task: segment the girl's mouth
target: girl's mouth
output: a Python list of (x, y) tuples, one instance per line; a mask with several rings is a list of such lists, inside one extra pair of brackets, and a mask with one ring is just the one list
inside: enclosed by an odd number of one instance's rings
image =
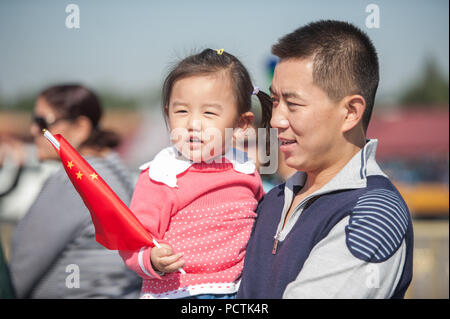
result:
[(192, 136), (191, 136), (188, 141), (189, 147), (192, 150), (200, 149), (204, 143), (203, 142), (200, 138)]
[(190, 137), (189, 142), (190, 143), (203, 143), (203, 142), (200, 138), (196, 137)]

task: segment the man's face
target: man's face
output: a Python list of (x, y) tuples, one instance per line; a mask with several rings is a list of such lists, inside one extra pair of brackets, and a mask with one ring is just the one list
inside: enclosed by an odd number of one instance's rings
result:
[(280, 141), (280, 151), (284, 154), (287, 165), (298, 170), (308, 172), (318, 171), (331, 166), (338, 158), (340, 144), (342, 140), (342, 125), (345, 115), (338, 103), (331, 100), (325, 91), (313, 83), (313, 60), (309, 59), (293, 59), (281, 60), (275, 68), (271, 91), (271, 96), (273, 100), (273, 106), (271, 126), (278, 129), (278, 137)]

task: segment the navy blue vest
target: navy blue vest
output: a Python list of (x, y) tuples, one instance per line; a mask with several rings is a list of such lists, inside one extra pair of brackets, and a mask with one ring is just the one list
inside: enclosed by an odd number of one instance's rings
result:
[[(296, 279), (311, 251), (316, 244), (326, 237), (332, 228), (340, 221), (351, 214), (359, 198), (367, 192), (373, 189), (385, 189), (395, 192), (401, 198), (394, 185), (386, 178), (382, 176), (367, 176), (367, 188), (331, 192), (312, 199), (300, 216), (296, 223), (283, 241), (278, 243), (276, 254), (272, 254), (274, 238), (282, 213), (284, 202), (284, 183), (272, 189), (260, 202), (257, 211), (258, 215), (247, 248), (244, 268), (240, 287), (237, 298), (281, 298), (288, 284)], [(403, 298), (412, 277), (413, 235), (411, 219), (408, 211), (408, 227), (405, 235), (406, 247), (406, 258), (403, 272), (392, 298)]]

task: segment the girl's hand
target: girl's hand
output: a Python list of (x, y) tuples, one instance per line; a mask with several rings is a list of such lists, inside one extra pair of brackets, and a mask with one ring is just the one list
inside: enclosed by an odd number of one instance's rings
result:
[(173, 254), (172, 248), (168, 245), (164, 244), (160, 244), (161, 246), (160, 248), (154, 247), (152, 248), (150, 257), (153, 268), (161, 272), (166, 273), (176, 272), (179, 268), (184, 266), (184, 261), (179, 259), (184, 255), (181, 253)]

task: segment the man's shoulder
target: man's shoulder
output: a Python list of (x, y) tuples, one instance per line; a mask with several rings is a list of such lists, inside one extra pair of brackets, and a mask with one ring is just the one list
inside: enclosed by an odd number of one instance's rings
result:
[(272, 216), (276, 212), (281, 214), (285, 198), (284, 197), (285, 182), (274, 187), (263, 196), (259, 201), (258, 206), (256, 212), (258, 214), (258, 218), (261, 219), (262, 216), (268, 214)]
[(380, 176), (368, 177), (368, 185), (364, 191), (359, 195), (351, 212), (349, 222), (345, 229), (347, 246), (355, 257), (372, 262), (381, 262), (393, 255), (400, 246), (410, 226), (410, 214), (407, 206), (402, 197), (393, 184), (386, 177)]
[(285, 182), (275, 186), (266, 193), (260, 201), (260, 204), (267, 203), (277, 202), (280, 201), (284, 201), (284, 192), (286, 183)]

